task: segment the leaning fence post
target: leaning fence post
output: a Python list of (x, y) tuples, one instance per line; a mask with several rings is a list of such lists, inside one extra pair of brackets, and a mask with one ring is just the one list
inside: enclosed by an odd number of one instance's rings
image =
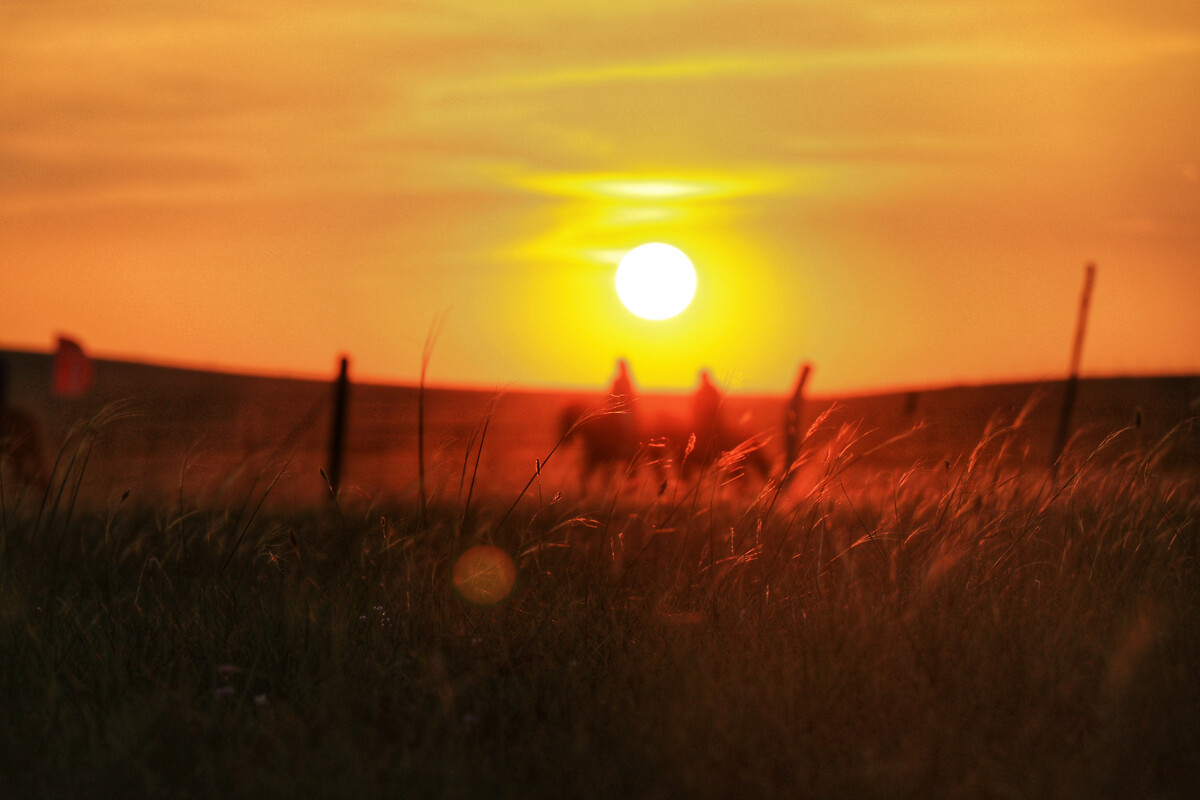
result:
[(783, 467), (785, 477), (789, 474), (797, 457), (802, 443), (799, 429), (804, 396), (804, 391), (812, 370), (812, 364), (805, 362), (802, 367), (796, 387), (787, 407), (785, 415), (785, 443), (786, 447), (785, 460)]
[(1085, 271), (1085, 278), (1080, 303), (1071, 361), (1070, 372), (1065, 386), (1063, 403), (1052, 456), (1052, 472), (1057, 475), (1060, 461), (1067, 442), (1072, 414), (1078, 387), (1078, 376), (1080, 368), (1091, 292), (1094, 284), (1096, 268), (1095, 263), (1087, 263)]
[(335, 498), (339, 487), (343, 455), (347, 397), (348, 393), (348, 358), (341, 357), (339, 374), (334, 386), (334, 402), (329, 451), (329, 484)]

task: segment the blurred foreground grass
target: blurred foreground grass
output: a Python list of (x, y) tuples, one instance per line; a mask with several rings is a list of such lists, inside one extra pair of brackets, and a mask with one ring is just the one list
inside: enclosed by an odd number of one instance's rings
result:
[[(518, 504), (462, 501), (434, 507), (423, 524), (415, 507), (363, 507), (255, 514), (259, 494), (217, 509), (176, 502), (145, 509), (117, 501), (100, 514), (34, 498), (5, 511), (0, 565), (0, 795), (7, 797), (1184, 797), (1200, 782), (1200, 497), (1196, 465), (1163, 469), (1173, 441), (1106, 459), (1074, 452), (1057, 478), (1013, 454), (1019, 427), (993, 431), (960, 461), (872, 471), (854, 460), (861, 444), (845, 433), (816, 453), (787, 488), (724, 486), (730, 462), (685, 485), (646, 476), (574, 497), (529, 497)], [(480, 541), (495, 544), (518, 566), (512, 593), (491, 607), (468, 604), (451, 586), (455, 557)]]

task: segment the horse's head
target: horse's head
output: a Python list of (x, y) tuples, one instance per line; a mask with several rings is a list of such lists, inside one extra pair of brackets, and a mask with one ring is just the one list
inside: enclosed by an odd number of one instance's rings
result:
[(573, 402), (565, 406), (561, 411), (559, 417), (559, 426), (558, 430), (560, 438), (566, 440), (575, 438), (580, 433), (577, 424), (586, 412), (588, 407), (582, 402)]

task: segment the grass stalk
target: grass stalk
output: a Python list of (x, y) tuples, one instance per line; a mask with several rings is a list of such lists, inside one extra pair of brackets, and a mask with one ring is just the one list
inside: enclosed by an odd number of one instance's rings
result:
[(427, 334), (422, 351), (418, 388), (418, 413), (417, 432), (418, 454), (418, 510), (421, 526), (425, 528), (428, 524), (428, 509), (426, 485), (425, 442), (425, 395), (427, 371), (437, 339), (444, 323), (446, 311), (435, 318)]

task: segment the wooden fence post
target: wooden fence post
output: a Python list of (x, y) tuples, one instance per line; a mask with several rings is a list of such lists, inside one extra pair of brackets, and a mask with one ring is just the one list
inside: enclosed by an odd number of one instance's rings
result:
[(1068, 439), (1071, 419), (1078, 389), (1078, 377), (1080, 368), (1091, 294), (1093, 289), (1096, 267), (1094, 263), (1086, 264), (1084, 284), (1080, 302), (1069, 376), (1065, 385), (1063, 402), (1052, 457), (1053, 474), (1057, 476), (1060, 461)]
[(348, 358), (341, 357), (339, 374), (334, 387), (334, 401), (329, 456), (329, 481), (330, 487), (335, 498), (339, 488), (342, 466), (348, 390)]

